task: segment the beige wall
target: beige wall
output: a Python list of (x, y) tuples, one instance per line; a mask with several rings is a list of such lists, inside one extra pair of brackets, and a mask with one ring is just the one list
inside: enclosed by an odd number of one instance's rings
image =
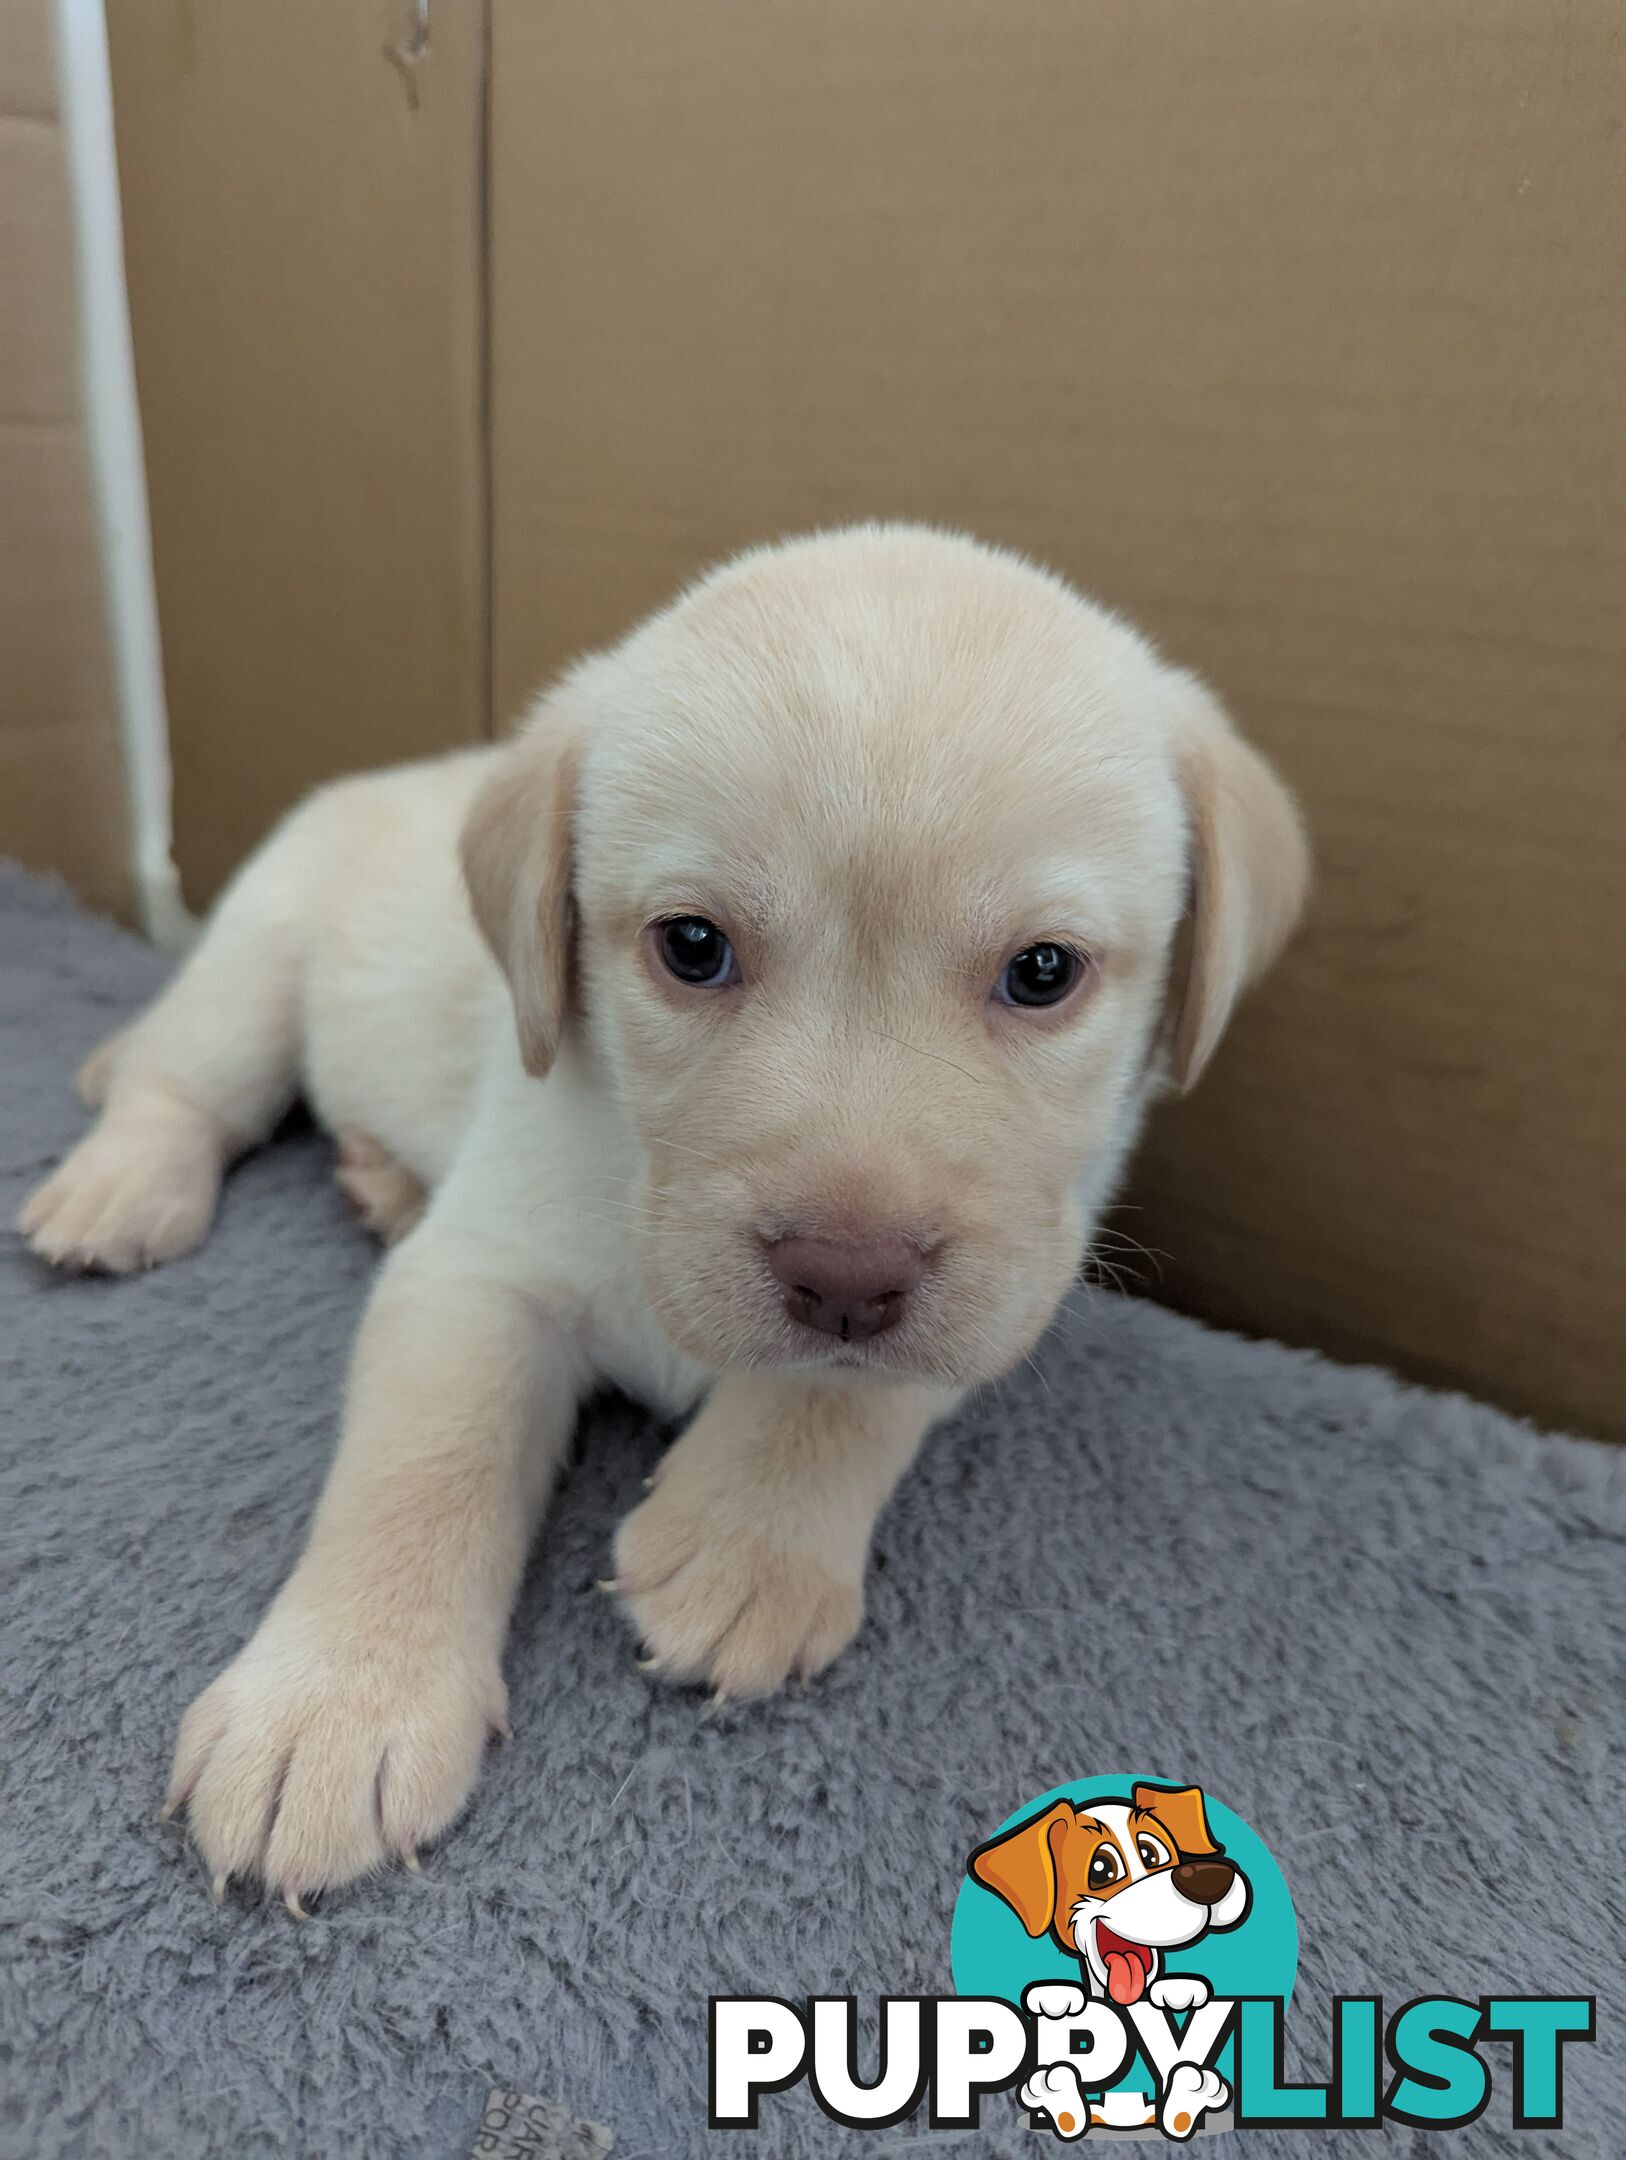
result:
[(120, 172), (175, 774), (175, 850), (188, 900), (201, 905), (280, 811), (333, 773), (479, 738), (488, 725), (483, 412), (483, 8), (472, 0), (434, 6), (428, 46), (416, 48), (408, 0), (287, 0), (247, 7), (228, 0), (108, 0)]
[(0, 853), (64, 875), (94, 904), (124, 915), (134, 907), (122, 759), (114, 698), (102, 573), (79, 369), (72, 216), (49, 0), (14, 0), (0, 12)]
[(632, 0), (493, 0), (495, 663), (500, 706), (578, 646), (608, 637), (713, 554), (785, 529), (875, 512), (938, 519), (1028, 547), (1126, 610), (1214, 680), (1304, 793), (1321, 860), (1310, 924), (1193, 1099), (1159, 1119), (1123, 1227), (1161, 1252), (1167, 1293), (1231, 1322), (1389, 1360), (1580, 1426), (1626, 1432), (1626, 967), (1626, 209), (1620, 156), (1626, 49), (1612, 1), (1396, 0), (1329, 10), (1290, 0), (888, 0), (795, 0), (770, 8), (685, 0), (658, 35)]
[[(569, 653), (609, 637), (716, 553), (785, 529), (872, 512), (939, 519), (1030, 548), (1128, 611), (1214, 680), (1303, 791), (1319, 846), (1321, 882), (1307, 930), (1193, 1099), (1159, 1118), (1123, 1228), (1161, 1252), (1167, 1294), (1232, 1322), (1394, 1362), (1584, 1428), (1626, 1432), (1626, 1156), (1614, 1133), (1626, 1084), (1626, 608), (1626, 221), (1618, 156), (1626, 61), (1614, 0), (1383, 0), (1332, 11), (1285, 0), (859, 0), (497, 1), (431, 9), (431, 47), (409, 68), (384, 57), (410, 7), (114, 0), (112, 19), (135, 321), (175, 735), (181, 863), (202, 898), (276, 809), (323, 771), (478, 735)], [(490, 17), (490, 337), (482, 321), (482, 45)]]

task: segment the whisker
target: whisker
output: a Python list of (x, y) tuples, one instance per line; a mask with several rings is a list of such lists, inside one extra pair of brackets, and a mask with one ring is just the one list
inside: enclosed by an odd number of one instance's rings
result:
[(1024, 1362), (1033, 1372), (1044, 1388), (1047, 1394), (1053, 1394), (1053, 1389), (1047, 1375), (1043, 1371), (1032, 1352), (1024, 1352)]
[(980, 1076), (959, 1065), (953, 1060), (939, 1053), (890, 1034), (884, 1030), (871, 1028), (871, 1032), (879, 1037), (924, 1057), (929, 1058), (946, 1066), (979, 1085), (984, 1084)]
[(1173, 1259), (1168, 1253), (1148, 1246), (1128, 1233), (1111, 1226), (1101, 1225), (1097, 1229), (1092, 1240), (1092, 1258), (1094, 1243), (1103, 1238), (1113, 1239), (1115, 1248), (1136, 1253), (1150, 1263), (1159, 1280), (1163, 1277), (1161, 1261)]
[(730, 1166), (726, 1159), (715, 1156), (685, 1143), (680, 1143), (668, 1138), (663, 1137), (652, 1143), (654, 1148), (671, 1150), (693, 1156), (715, 1167), (727, 1170)]

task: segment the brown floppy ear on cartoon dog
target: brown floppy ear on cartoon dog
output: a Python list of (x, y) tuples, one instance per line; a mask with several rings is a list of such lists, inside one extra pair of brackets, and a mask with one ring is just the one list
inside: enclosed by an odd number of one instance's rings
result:
[(1201, 1858), (1219, 1853), (1221, 1848), (1211, 1835), (1207, 1822), (1201, 1788), (1194, 1786), (1176, 1790), (1138, 1783), (1132, 1789), (1132, 1801), (1136, 1810), (1154, 1816), (1163, 1826), (1179, 1854), (1186, 1858)]
[(1061, 1865), (1061, 1851), (1073, 1827), (1077, 1813), (1070, 1802), (1058, 1801), (1049, 1810), (992, 1840), (972, 1854), (967, 1865), (973, 1879), (992, 1891), (1016, 1912), (1029, 1936), (1036, 1938), (1050, 1930), (1056, 1918)]

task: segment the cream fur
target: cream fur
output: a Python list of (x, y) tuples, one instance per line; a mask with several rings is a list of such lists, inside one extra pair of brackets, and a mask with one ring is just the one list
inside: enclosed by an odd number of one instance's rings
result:
[[(1016, 557), (915, 528), (863, 527), (744, 555), (545, 695), (515, 743), (333, 785), (296, 811), (239, 875), (171, 988), (82, 1077), (101, 1118), (21, 1217), (35, 1250), (58, 1265), (123, 1271), (182, 1253), (206, 1235), (224, 1169), (302, 1092), (343, 1145), (339, 1176), (391, 1249), (359, 1334), (334, 1466), (302, 1559), (249, 1644), (187, 1713), (169, 1789), (217, 1877), (257, 1874), (293, 1902), (436, 1836), (468, 1798), (486, 1734), (505, 1722), (500, 1650), (523, 1556), (584, 1392), (608, 1380), (672, 1415), (703, 1405), (617, 1541), (617, 1587), (662, 1671), (748, 1694), (821, 1669), (857, 1631), (872, 1525), (928, 1427), (962, 1388), (1023, 1356), (1066, 1291), (1157, 1088), (1196, 1078), (1242, 989), (1270, 961), (1300, 909), (1308, 863), (1292, 800), (1199, 684), (1162, 664), (1139, 635)], [(798, 1334), (762, 1259), (761, 1237), (906, 1234), (932, 1261), (901, 1325), (861, 1347)], [(649, 926), (677, 913), (705, 913), (729, 931), (745, 974), (737, 991), (691, 992), (660, 973)], [(1091, 958), (1083, 992), (1053, 1016), (1014, 1012), (989, 996), (1007, 958), (1041, 937), (1074, 940)]]

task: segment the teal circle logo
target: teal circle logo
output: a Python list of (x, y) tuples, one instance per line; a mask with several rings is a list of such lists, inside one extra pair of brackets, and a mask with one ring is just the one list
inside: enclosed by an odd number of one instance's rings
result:
[(1167, 2138), (1228, 2126), (1232, 2043), (1229, 2037), (1203, 2070), (1167, 2059), (1184, 2034), (1199, 2039), (1199, 2019), (1218, 2019), (1237, 1997), (1290, 1997), (1297, 1969), (1298, 1927), (1285, 1878), (1260, 1837), (1222, 1801), (1185, 1781), (1149, 1773), (1098, 1775), (1054, 1788), (1012, 1814), (969, 1857), (953, 1920), (950, 1960), (959, 1995), (1000, 1998), (1040, 2018), (1049, 2043), (1020, 2096), (1033, 2122), (1069, 2139), (1093, 2129), (1160, 2129)]

